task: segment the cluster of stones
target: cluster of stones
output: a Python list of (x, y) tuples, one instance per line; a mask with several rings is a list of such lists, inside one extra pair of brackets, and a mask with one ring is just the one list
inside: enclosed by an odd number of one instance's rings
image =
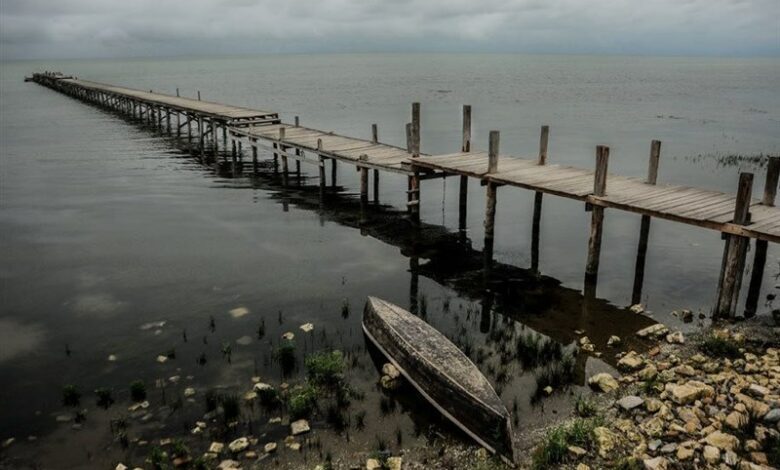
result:
[[(626, 373), (619, 379), (606, 372), (589, 378), (589, 384), (598, 391), (635, 390), (635, 394), (620, 397), (607, 412), (606, 426), (595, 429), (593, 435), (596, 452), (601, 459), (614, 462), (623, 456), (630, 455), (642, 462), (646, 469), (657, 470), (672, 468), (711, 468), (751, 470), (770, 469), (767, 453), (769, 445), (780, 439), (780, 350), (771, 347), (758, 354), (741, 349), (741, 357), (737, 359), (715, 358), (698, 353), (686, 356), (675, 346), (667, 346), (663, 352), (657, 346), (644, 356), (632, 351), (620, 356), (618, 366)], [(668, 343), (677, 344), (685, 342), (681, 334), (668, 333), (664, 326), (655, 325), (639, 332), (646, 337), (665, 338)], [(726, 340), (742, 344), (745, 336), (718, 329), (715, 334)], [(571, 451), (573, 457), (588, 459), (587, 452), (578, 448)], [(583, 470), (591, 467), (582, 462), (577, 468)]]

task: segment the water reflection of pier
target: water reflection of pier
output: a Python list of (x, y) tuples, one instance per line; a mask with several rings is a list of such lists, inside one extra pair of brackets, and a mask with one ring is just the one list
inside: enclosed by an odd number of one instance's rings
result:
[[(626, 348), (643, 349), (647, 346), (634, 335), (636, 331), (654, 323), (652, 319), (635, 313), (626, 308), (620, 308), (594, 296), (595, 290), (587, 289), (585, 293), (562, 285), (558, 280), (540, 273), (535, 269), (527, 269), (493, 261), (489, 277), (485, 277), (485, 253), (471, 247), (471, 242), (462, 231), (451, 231), (442, 226), (410, 221), (406, 212), (338, 192), (338, 188), (334, 188), (321, 198), (319, 185), (307, 185), (304, 179), (287, 180), (287, 185), (282, 177), (269, 168), (250, 180), (255, 188), (273, 191), (272, 198), (278, 201), (287, 211), (290, 207), (317, 212), (322, 222), (329, 221), (360, 230), (362, 234), (399, 248), (402, 255), (408, 258), (410, 279), (409, 298), (409, 309), (414, 312), (418, 307), (419, 276), (423, 276), (452, 289), (462, 296), (481, 303), (480, 329), (486, 334), (496, 320), (495, 313), (507, 316), (563, 344), (574, 342), (583, 334), (589, 337), (598, 350), (603, 350), (610, 335), (620, 335)], [(606, 362), (613, 362), (612, 355), (605, 355)]]

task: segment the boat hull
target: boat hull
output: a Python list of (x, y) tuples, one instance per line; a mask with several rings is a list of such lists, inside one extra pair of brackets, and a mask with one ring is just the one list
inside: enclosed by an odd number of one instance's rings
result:
[(415, 316), (399, 307), (379, 299), (369, 297), (363, 315), (363, 329), (367, 337), (399, 370), (404, 377), (441, 413), (487, 449), (514, 463), (511, 425), (508, 412), (485, 378), (464, 354), (443, 335)]

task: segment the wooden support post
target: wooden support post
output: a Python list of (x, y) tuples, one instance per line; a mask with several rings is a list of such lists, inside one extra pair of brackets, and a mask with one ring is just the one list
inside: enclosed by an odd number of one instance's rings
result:
[(286, 149), (282, 143), (285, 137), (285, 127), (280, 127), (278, 136), (279, 144), (279, 150), (283, 153), (281, 154), (282, 166), (282, 170), (284, 182), (285, 186), (287, 184), (288, 172), (288, 160), (286, 154)]
[(295, 127), (299, 127), (299, 116), (295, 116), (294, 119), (294, 125)]
[[(487, 183), (486, 206), (486, 212), (484, 224), (484, 277), (486, 281), (489, 281), (492, 268), (493, 258), (494, 236), (495, 217), (497, 197), (497, 184), (490, 182)], [(500, 135), (498, 131), (490, 131), (489, 138), (489, 152), (488, 150), (489, 164), (488, 173), (494, 172), (497, 167), (499, 154), (499, 147)]]
[[(534, 196), (534, 208), (532, 220), (531, 266), (531, 270), (538, 275), (539, 272), (539, 262), (541, 217), (541, 213), (543, 201), (543, 192), (537, 191)], [(549, 133), (549, 125), (541, 125), (539, 149), (537, 165), (545, 165), (547, 160), (547, 156)]]
[(176, 114), (176, 120), (177, 134), (177, 138), (181, 136), (181, 114), (177, 109)]
[(372, 138), (372, 142), (374, 143), (378, 143), (378, 128), (377, 124), (372, 124), (371, 126)]
[(322, 139), (318, 137), (317, 142), (317, 147), (319, 164), (318, 165), (319, 182), (320, 200), (323, 201), (324, 197), (326, 181), (325, 180), (325, 162), (324, 158), (322, 154), (323, 148)]
[(257, 174), (258, 170), (258, 154), (257, 139), (255, 138), (251, 138), (250, 140), (252, 143), (252, 151), (253, 173)]
[[(459, 229), (460, 233), (465, 235), (467, 223), (468, 189), (468, 176), (461, 174), (459, 184)], [(462, 112), (462, 133), (461, 152), (471, 152), (471, 105), (463, 105)]]
[(172, 121), (171, 114), (171, 109), (169, 108), (166, 113), (166, 122), (167, 132), (170, 136), (171, 132), (171, 119)]
[(199, 102), (201, 99), (201, 94), (199, 89), (197, 92), (197, 98)]
[[(715, 318), (734, 317), (740, 288), (741, 275), (743, 271), (749, 238), (733, 235), (727, 235), (724, 251), (724, 255), (716, 304), (714, 311)], [(734, 215), (732, 223), (745, 226), (749, 221), (749, 209), (751, 200), (753, 173), (740, 173)]]
[(337, 186), (337, 161), (334, 157), (331, 160), (331, 187), (334, 188)]
[[(586, 285), (595, 286), (597, 281), (599, 265), (602, 234), (604, 213), (604, 208), (600, 206), (593, 206), (590, 234), (588, 248), (588, 256), (586, 266), (585, 281)], [(594, 180), (594, 189), (593, 194), (596, 196), (604, 196), (606, 193), (607, 175), (609, 154), (609, 147), (605, 146), (598, 146), (596, 152), (596, 166)]]
[[(751, 317), (756, 314), (765, 267), (768, 244), (767, 240), (756, 240), (755, 245), (755, 252), (750, 281), (744, 313), (745, 317)], [(774, 206), (780, 175), (780, 157), (769, 157), (762, 204), (766, 206)]]
[(204, 134), (203, 117), (198, 115), (198, 124), (199, 146), (199, 153), (202, 162), (204, 159)]
[(223, 123), (222, 128), (223, 145), (223, 149), (227, 149), (227, 127), (226, 123)]
[[(641, 218), (640, 233), (639, 237), (635, 267), (635, 274), (632, 292), (632, 304), (640, 304), (642, 292), (650, 225), (651, 223), (651, 217), (644, 214)], [(658, 169), (660, 157), (661, 141), (654, 139), (651, 143), (651, 147), (648, 168), (647, 184), (655, 185), (657, 181)]]
[(193, 116), (189, 113), (187, 113), (186, 116), (187, 122), (188, 146), (190, 146), (192, 141), (192, 121), (191, 116)]
[[(421, 201), (419, 173), (415, 170), (413, 175), (409, 177), (409, 190), (410, 198), (409, 205), (411, 218), (414, 223), (418, 223), (420, 219), (420, 207)], [(411, 158), (419, 158), (420, 150), (420, 103), (414, 102), (412, 106), (411, 139)]]
[(180, 96), (179, 89), (177, 86), (176, 91), (176, 96), (178, 97)]
[(379, 202), (379, 182), (380, 178), (379, 174), (379, 170), (375, 169), (373, 171), (373, 202), (376, 204), (380, 203)]
[[(368, 200), (368, 186), (369, 182), (368, 173), (368, 168), (362, 166), (359, 168), (360, 174), (360, 200), (362, 205), (366, 204)], [(368, 159), (366, 154), (360, 156), (359, 160), (363, 161)]]
[(217, 157), (218, 149), (217, 126), (216, 120), (212, 119), (210, 125), (210, 130), (211, 136), (210, 136), (212, 151), (215, 155), (215, 160)]

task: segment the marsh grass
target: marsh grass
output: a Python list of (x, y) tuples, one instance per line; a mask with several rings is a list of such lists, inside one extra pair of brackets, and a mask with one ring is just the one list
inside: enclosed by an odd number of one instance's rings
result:
[(75, 385), (70, 384), (63, 386), (62, 395), (62, 405), (74, 407), (79, 406), (80, 402), (81, 395)]
[(739, 345), (730, 340), (718, 337), (714, 335), (710, 335), (702, 341), (698, 348), (704, 353), (713, 357), (735, 359), (740, 358), (742, 355), (739, 349)]
[(339, 351), (332, 351), (330, 352), (324, 352), (316, 353), (306, 357), (305, 364), (308, 380), (315, 385), (327, 387), (332, 389), (343, 385), (343, 374), (345, 367), (343, 354)]
[(140, 402), (145, 400), (147, 396), (147, 392), (145, 383), (141, 380), (135, 380), (130, 385), (130, 391), (131, 399), (135, 402)]
[(296, 359), (296, 347), (293, 340), (283, 340), (274, 352), (274, 357), (280, 365), (282, 371), (285, 376), (289, 375), (295, 368), (297, 360)]
[(111, 390), (106, 388), (99, 388), (95, 390), (96, 399), (96, 405), (104, 409), (108, 409), (114, 402)]
[(532, 469), (537, 470), (556, 468), (568, 458), (568, 446), (573, 445), (589, 449), (592, 443), (594, 429), (603, 424), (603, 419), (599, 416), (585, 419), (579, 418), (571, 423), (558, 426), (550, 430), (545, 436), (542, 442), (537, 446), (532, 455)]
[(224, 394), (220, 396), (220, 402), (222, 406), (223, 411), (223, 415), (226, 422), (232, 422), (239, 418), (240, 412), (240, 402), (238, 396), (234, 394)]
[(318, 391), (314, 386), (308, 384), (299, 386), (293, 388), (290, 393), (287, 402), (288, 413), (293, 420), (309, 417), (317, 407)]
[(575, 402), (575, 411), (577, 415), (582, 418), (587, 418), (595, 416), (597, 413), (597, 409), (596, 405), (594, 401), (587, 397), (582, 395), (578, 395)]

